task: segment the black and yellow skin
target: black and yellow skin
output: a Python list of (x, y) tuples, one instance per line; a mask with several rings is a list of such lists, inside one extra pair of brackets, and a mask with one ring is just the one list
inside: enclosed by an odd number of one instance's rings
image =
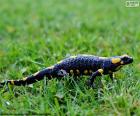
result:
[(115, 72), (119, 70), (122, 66), (129, 64), (133, 62), (133, 58), (127, 55), (118, 56), (112, 57), (100, 57), (92, 55), (78, 55), (76, 56), (72, 56), (63, 60), (52, 66), (44, 69), (28, 77), (18, 80), (11, 80), (5, 81), (0, 83), (1, 88), (2, 87), (6, 84), (10, 84), (18, 86), (31, 84), (41, 80), (46, 76), (49, 79), (56, 78), (60, 78), (67, 77), (71, 76), (71, 75), (76, 76), (80, 76), (84, 75), (89, 76), (88, 81), (87, 81), (89, 86), (92, 86), (94, 81), (97, 76), (106, 75), (108, 74), (112, 80), (113, 78), (113, 72)]

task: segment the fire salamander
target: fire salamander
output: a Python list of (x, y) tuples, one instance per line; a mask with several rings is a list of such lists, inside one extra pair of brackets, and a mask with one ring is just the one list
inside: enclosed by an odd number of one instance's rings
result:
[[(29, 76), (22, 79), (16, 80), (8, 80), (0, 83), (1, 88), (2, 87), (7, 84), (15, 85), (18, 86), (31, 84), (41, 80), (46, 76), (48, 79), (57, 78), (61, 78), (73, 76), (79, 76), (77, 77), (84, 75), (89, 76), (87, 82), (90, 87), (93, 87), (93, 83), (95, 79), (97, 76), (106, 75), (108, 74), (111, 79), (113, 80), (113, 72), (115, 72), (119, 70), (122, 66), (129, 64), (133, 62), (133, 58), (127, 55), (118, 56), (112, 57), (100, 57), (92, 55), (84, 55), (84, 54), (82, 55), (72, 56), (60, 61), (56, 64), (52, 66), (46, 68)], [(70, 76), (67, 76), (68, 75)]]

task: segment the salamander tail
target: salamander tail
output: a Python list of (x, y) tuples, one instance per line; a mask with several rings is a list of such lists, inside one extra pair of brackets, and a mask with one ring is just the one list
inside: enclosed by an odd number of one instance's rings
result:
[(45, 69), (35, 73), (32, 75), (19, 80), (9, 80), (2, 82), (0, 82), (0, 87), (4, 87), (3, 86), (8, 84), (13, 85), (20, 86), (24, 85), (23, 86), (31, 84), (41, 80), (44, 79), (45, 76), (49, 78), (51, 77), (52, 69), (48, 68)]

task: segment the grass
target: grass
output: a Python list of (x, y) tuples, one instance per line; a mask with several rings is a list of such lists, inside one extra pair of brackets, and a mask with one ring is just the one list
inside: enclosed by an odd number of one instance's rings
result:
[(15, 0), (1, 0), (0, 3), (1, 7), (0, 8), (0, 80), (13, 79), (18, 79), (31, 74), (53, 64), (67, 56), (78, 54), (92, 54), (102, 56), (110, 56), (121, 55), (127, 53), (133, 57), (135, 62), (131, 65), (125, 67), (116, 73), (117, 83), (112, 83), (108, 78), (108, 76), (103, 76), (102, 81), (104, 86), (102, 95), (99, 90), (86, 89), (85, 82), (87, 77), (83, 77), (78, 83), (72, 80), (59, 81), (55, 79), (49, 81), (47, 85), (45, 80), (34, 84), (32, 86), (20, 87), (9, 87), (8, 91), (4, 93), (2, 92), (7, 88), (0, 89), (0, 114), (39, 114), (62, 115), (82, 115), (80, 116), (89, 115), (102, 115), (106, 116), (111, 115), (140, 115), (140, 80), (139, 76), (140, 65), (139, 61), (140, 57), (140, 28), (139, 21), (140, 15), (139, 8), (129, 8), (125, 7), (125, 1), (104, 0), (100, 1), (96, 0), (67, 0), (69, 1), (61, 0), (21, 0), (23, 1)]

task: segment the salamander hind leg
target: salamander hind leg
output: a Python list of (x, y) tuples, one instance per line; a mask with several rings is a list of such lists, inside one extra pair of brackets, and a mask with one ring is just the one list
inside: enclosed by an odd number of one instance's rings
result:
[(109, 76), (112, 81), (113, 81), (115, 76), (114, 77), (114, 73), (110, 73)]
[(68, 72), (67, 74), (66, 70), (61, 69), (57, 72), (57, 76), (60, 77), (64, 77), (68, 76)]

